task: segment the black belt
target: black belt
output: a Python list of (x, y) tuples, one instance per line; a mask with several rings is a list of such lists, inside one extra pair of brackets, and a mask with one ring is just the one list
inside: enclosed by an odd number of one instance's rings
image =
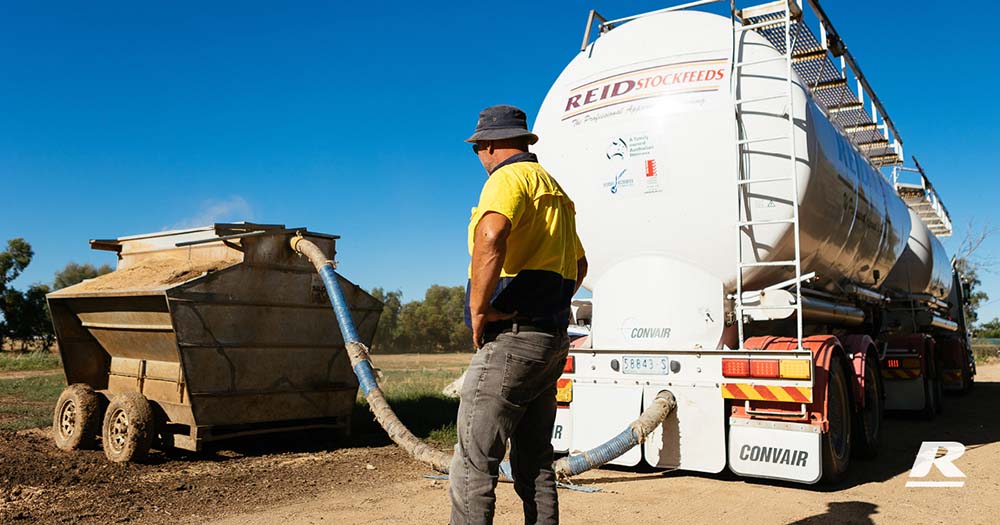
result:
[(535, 332), (540, 332), (552, 334), (556, 334), (565, 331), (566, 329), (550, 321), (535, 319), (515, 319), (509, 320), (491, 322), (486, 327), (486, 334), (494, 336), (504, 333)]

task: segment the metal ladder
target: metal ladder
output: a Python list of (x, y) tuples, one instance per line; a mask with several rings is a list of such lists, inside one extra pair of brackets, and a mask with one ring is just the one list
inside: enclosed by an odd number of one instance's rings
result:
[[(799, 218), (799, 185), (796, 168), (797, 162), (795, 131), (793, 64), (794, 43), (793, 24), (798, 28), (797, 18), (802, 17), (801, 0), (781, 0), (753, 7), (757, 17), (768, 18), (763, 21), (746, 24), (741, 21), (747, 17), (741, 16), (738, 24), (735, 0), (730, 1), (730, 13), (733, 26), (733, 36), (731, 82), (736, 121), (737, 159), (738, 169), (737, 189), (738, 207), (736, 293), (734, 299), (734, 310), (738, 332), (738, 350), (744, 350), (745, 333), (744, 322), (746, 310), (788, 309), (788, 306), (761, 305), (748, 307), (744, 305), (744, 270), (759, 267), (794, 267), (794, 288), (797, 343), (797, 351), (803, 351), (802, 275)], [(748, 260), (743, 245), (744, 229), (767, 224), (792, 224), (794, 234), (794, 258), (790, 260), (768, 261)], [(786, 99), (788, 111), (787, 118), (788, 126), (786, 135), (758, 138), (742, 137), (742, 123), (743, 105), (776, 99)], [(751, 185), (766, 182), (785, 182), (791, 186), (792, 217), (782, 219), (752, 220), (748, 205)], [(740, 98), (741, 68), (747, 66), (783, 60), (786, 66), (786, 85), (784, 94), (750, 98)], [(745, 147), (751, 144), (775, 141), (784, 141), (789, 160), (788, 175), (750, 179), (745, 172), (744, 159)], [(768, 27), (775, 28), (780, 25), (784, 26), (784, 55), (777, 57), (745, 61), (739, 56), (740, 44), (746, 32)], [(768, 17), (770, 9), (775, 14), (782, 13), (780, 17)]]

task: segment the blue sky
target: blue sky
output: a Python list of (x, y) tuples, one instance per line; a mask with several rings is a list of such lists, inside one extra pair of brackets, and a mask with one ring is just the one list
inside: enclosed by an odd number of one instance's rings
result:
[[(429, 284), (463, 284), (467, 262), (465, 227), (485, 175), (465, 142), (482, 107), (500, 102), (519, 105), (533, 118), (550, 85), (578, 50), (588, 8), (613, 18), (669, 5), (663, 2), (508, 2), (492, 13), (490, 3), (414, 2), (7, 2), (0, 9), (0, 207), (0, 241), (22, 235), (35, 247), (35, 259), (16, 286), (48, 281), (67, 261), (114, 263), (109, 253), (89, 251), (88, 240), (229, 220), (274, 222), (340, 234), (340, 270), (360, 285), (402, 289), (405, 299), (419, 299)], [(1000, 163), (1000, 107), (991, 91), (1000, 81), (1000, 73), (988, 53), (995, 45), (990, 3), (972, 1), (957, 10), (942, 2), (874, 2), (838, 0), (824, 6), (898, 126), (908, 154), (917, 154), (952, 213), (958, 234), (945, 245), (953, 250), (969, 220), (1000, 225), (998, 167)], [(980, 317), (1000, 316), (1000, 274), (986, 273), (982, 281), (993, 298)], [(1000, 257), (999, 234), (979, 250), (984, 257)]]

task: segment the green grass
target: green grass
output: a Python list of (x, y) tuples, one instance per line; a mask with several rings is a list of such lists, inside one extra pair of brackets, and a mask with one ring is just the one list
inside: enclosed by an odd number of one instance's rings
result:
[(65, 385), (61, 374), (48, 375), (14, 379), (0, 379), (0, 430), (18, 430), (46, 426), (51, 424), (52, 412), (54, 405)]
[[(402, 422), (417, 436), (444, 450), (450, 450), (457, 438), (455, 425), (459, 400), (445, 397), (440, 391), (460, 375), (461, 369), (428, 367), (423, 369), (382, 369), (383, 379), (380, 385), (389, 403)], [(367, 404), (360, 394), (353, 415), (352, 428), (353, 440), (359, 445), (375, 445), (388, 444), (389, 440), (370, 412)]]
[(1000, 359), (1000, 345), (980, 344), (972, 344), (973, 352), (978, 363), (984, 363), (999, 359)]
[(0, 352), (0, 372), (11, 371), (23, 371), (48, 370), (60, 368), (61, 364), (60, 359), (58, 354), (46, 351), (35, 351), (26, 353)]
[[(382, 389), (398, 417), (419, 437), (445, 450), (450, 450), (456, 441), (455, 424), (459, 400), (446, 397), (441, 392), (443, 388), (457, 378), (470, 356), (466, 354), (459, 356), (444, 355), (435, 359), (418, 356), (402, 356), (397, 360), (384, 359), (382, 364), (376, 360), (376, 366), (382, 366)], [(55, 374), (14, 379), (0, 379), (0, 430), (17, 430), (50, 425), (54, 403), (65, 386), (62, 374)], [(359, 445), (375, 445), (388, 444), (389, 440), (370, 412), (364, 399), (359, 395), (353, 416), (353, 441)], [(0, 371), (48, 370), (60, 367), (58, 355), (38, 353), (14, 354), (0, 353)]]

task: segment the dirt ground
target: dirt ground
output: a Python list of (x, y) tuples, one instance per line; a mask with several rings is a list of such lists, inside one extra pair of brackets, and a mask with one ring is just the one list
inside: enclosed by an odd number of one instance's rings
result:
[[(45, 430), (0, 433), (0, 523), (172, 523), (257, 524), (446, 523), (448, 514), (447, 483), (422, 477), (430, 471), (392, 446), (354, 446), (342, 449), (312, 434), (297, 434), (230, 442), (215, 450), (197, 454), (156, 452), (145, 465), (109, 465), (99, 450), (67, 453), (56, 450)], [(877, 461), (856, 461), (847, 480), (838, 487), (811, 487), (743, 480), (730, 474), (706, 475), (603, 469), (580, 476), (577, 483), (604, 490), (595, 494), (560, 490), (562, 519), (566, 523), (740, 522), (745, 523), (995, 523), (1000, 510), (1000, 431), (1000, 364), (981, 366), (976, 388), (965, 397), (948, 396), (944, 413), (931, 423), (904, 417), (888, 418), (885, 428), (887, 439)], [(955, 463), (967, 476), (964, 488), (906, 488), (905, 483), (921, 441), (957, 441), (967, 445), (967, 453)], [(521, 523), (520, 505), (510, 484), (498, 487), (498, 523)], [(935, 469), (928, 479), (943, 479)]]

